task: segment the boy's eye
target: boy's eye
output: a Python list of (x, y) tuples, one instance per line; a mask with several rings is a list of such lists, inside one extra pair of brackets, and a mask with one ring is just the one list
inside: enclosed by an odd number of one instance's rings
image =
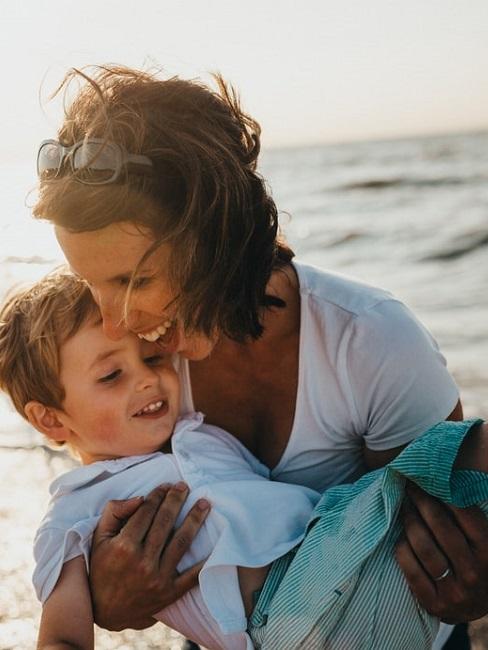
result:
[(99, 383), (109, 383), (115, 380), (120, 376), (121, 370), (118, 369), (98, 379)]

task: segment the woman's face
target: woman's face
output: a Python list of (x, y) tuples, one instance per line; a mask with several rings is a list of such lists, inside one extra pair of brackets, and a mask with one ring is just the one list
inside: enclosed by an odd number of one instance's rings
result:
[(148, 340), (156, 340), (168, 353), (178, 353), (191, 360), (201, 360), (209, 355), (215, 343), (203, 335), (195, 334), (186, 337), (171, 304), (174, 294), (165, 274), (171, 250), (169, 244), (163, 244), (140, 267), (132, 289), (126, 317), (124, 320), (124, 307), (127, 289), (134, 271), (142, 258), (154, 242), (151, 233), (129, 222), (119, 222), (95, 231), (73, 233), (58, 225), (55, 230), (58, 241), (74, 273), (86, 280), (102, 314), (104, 332), (111, 339), (119, 339), (129, 330)]

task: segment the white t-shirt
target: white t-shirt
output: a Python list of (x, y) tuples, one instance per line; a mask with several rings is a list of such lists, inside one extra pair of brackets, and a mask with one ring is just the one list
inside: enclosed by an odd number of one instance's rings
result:
[(247, 622), (239, 588), (237, 566), (258, 567), (267, 565), (287, 552), (302, 540), (309, 516), (320, 495), (311, 489), (269, 481), (269, 471), (240, 442), (221, 429), (203, 424), (203, 415), (192, 412), (177, 423), (172, 439), (173, 454), (158, 453), (98, 462), (77, 468), (56, 479), (50, 487), (51, 501), (35, 538), (34, 553), (36, 564), (33, 581), (39, 600), (44, 603), (55, 586), (64, 563), (80, 555), (84, 557), (88, 571), (92, 535), (107, 501), (146, 494), (161, 483), (185, 480), (190, 488), (190, 493), (177, 522), (178, 526), (193, 504), (204, 496), (212, 503), (212, 509), (189, 550), (178, 565), (180, 571), (206, 559), (199, 577), (199, 585), (159, 613), (156, 618), (204, 646), (214, 649), (250, 650), (253, 646), (246, 632)]
[[(390, 449), (407, 443), (451, 413), (459, 397), (457, 388), (446, 368), (446, 362), (432, 336), (406, 307), (386, 291), (294, 261), (300, 287), (301, 310), (298, 390), (294, 421), (289, 441), (281, 459), (271, 471), (271, 479), (308, 486), (321, 492), (334, 485), (353, 481), (367, 471), (363, 460), (363, 445), (374, 451)], [(182, 360), (180, 370), (182, 386), (182, 412), (194, 411), (188, 361)]]
[[(321, 492), (331, 486), (354, 481), (367, 471), (363, 457), (363, 446), (377, 452), (406, 444), (452, 412), (459, 398), (459, 392), (446, 367), (446, 361), (433, 337), (406, 306), (384, 290), (292, 260), (299, 282), (301, 307), (298, 387), (294, 421), (288, 444), (279, 462), (271, 471), (271, 479), (308, 486)], [(182, 360), (180, 371), (182, 386), (182, 412), (194, 410), (188, 361)], [(450, 633), (449, 625), (441, 624), (434, 648), (441, 648)]]

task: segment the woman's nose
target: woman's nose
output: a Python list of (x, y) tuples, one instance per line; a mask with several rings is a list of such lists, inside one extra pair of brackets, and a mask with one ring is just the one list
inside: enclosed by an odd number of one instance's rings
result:
[(103, 322), (103, 330), (105, 335), (112, 340), (118, 340), (124, 336), (127, 332), (127, 326), (124, 317), (122, 306), (115, 303), (113, 299), (102, 295), (100, 292), (92, 292), (96, 303), (98, 304), (101, 314)]
[(128, 331), (124, 322), (119, 319), (116, 320), (102, 313), (103, 323), (103, 331), (105, 335), (108, 338), (112, 340), (118, 340), (122, 338), (126, 335)]

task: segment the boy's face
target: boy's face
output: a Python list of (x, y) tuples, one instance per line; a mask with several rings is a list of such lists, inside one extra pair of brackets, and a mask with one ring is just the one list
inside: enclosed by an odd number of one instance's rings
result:
[(68, 442), (77, 449), (84, 464), (106, 459), (150, 453), (159, 449), (171, 437), (179, 409), (179, 381), (169, 355), (165, 355), (155, 344), (139, 339), (135, 334), (128, 334), (116, 341), (111, 341), (103, 334), (101, 317), (97, 316), (85, 323), (75, 335), (64, 343), (60, 352), (61, 365), (60, 380), (66, 394), (59, 417), (63, 424), (69, 431)]

